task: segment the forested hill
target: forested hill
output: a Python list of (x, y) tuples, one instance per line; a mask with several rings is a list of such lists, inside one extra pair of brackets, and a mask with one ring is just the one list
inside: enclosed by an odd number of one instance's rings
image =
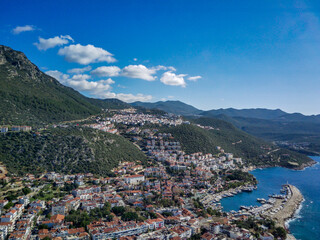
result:
[(215, 128), (210, 130), (204, 129), (192, 124), (189, 125), (185, 124), (179, 126), (166, 128), (162, 131), (173, 133), (174, 138), (181, 142), (183, 149), (186, 153), (202, 152), (207, 153), (218, 153), (216, 146), (220, 146), (227, 152), (233, 153), (236, 157), (240, 157), (247, 160), (251, 164), (257, 166), (281, 166), (291, 168), (299, 169), (308, 165), (314, 161), (302, 154), (277, 147), (277, 146), (252, 136), (238, 129), (231, 124), (221, 120), (209, 118), (200, 118), (193, 120), (193, 122), (202, 126), (209, 126)]
[(67, 128), (59, 128), (46, 130), (38, 134), (30, 132), (10, 133), (0, 135), (0, 162), (4, 163), (9, 173), (21, 175), (25, 173), (42, 173), (46, 171), (52, 171), (64, 173), (91, 173), (103, 176), (109, 175), (112, 168), (117, 167), (120, 161), (145, 161), (146, 157), (139, 149), (124, 137), (107, 133), (102, 131), (84, 127), (69, 127)]
[(103, 100), (87, 98), (71, 88), (65, 86), (61, 84), (55, 79), (39, 70), (37, 66), (30, 62), (22, 52), (16, 51), (8, 47), (0, 45), (0, 125), (11, 125), (18, 124), (35, 125), (86, 118), (86, 117), (100, 113), (102, 108), (126, 108), (131, 106), (119, 100), (115, 99), (107, 99)]
[(200, 114), (202, 111), (192, 106), (182, 102), (178, 101), (159, 101), (154, 103), (144, 102), (137, 102), (131, 103), (132, 106), (137, 107), (137, 106), (146, 108), (151, 109), (158, 109), (164, 111), (168, 113), (172, 113), (178, 115), (182, 115), (187, 116)]

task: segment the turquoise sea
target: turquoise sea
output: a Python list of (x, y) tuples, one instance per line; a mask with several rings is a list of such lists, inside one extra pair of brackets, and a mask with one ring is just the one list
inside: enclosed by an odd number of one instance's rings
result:
[(294, 185), (299, 188), (305, 199), (305, 200), (302, 204), (301, 208), (296, 214), (294, 219), (288, 222), (290, 231), (297, 239), (306, 240), (316, 240), (320, 239), (320, 157), (311, 157), (318, 162), (317, 164), (300, 171), (291, 170), (279, 167), (262, 169), (257, 169), (251, 172), (256, 177), (259, 182), (258, 185), (258, 189), (250, 193), (242, 193), (230, 198), (225, 198), (220, 201), (225, 211), (238, 210), (241, 205), (249, 206), (250, 205), (261, 205), (255, 200), (258, 198), (263, 198), (267, 199), (269, 194), (280, 193), (281, 185), (287, 183)]

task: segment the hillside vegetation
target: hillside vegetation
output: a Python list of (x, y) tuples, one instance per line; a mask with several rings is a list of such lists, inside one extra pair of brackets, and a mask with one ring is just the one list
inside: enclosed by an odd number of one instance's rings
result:
[(9, 133), (0, 135), (0, 161), (4, 163), (10, 173), (15, 173), (19, 175), (26, 173), (42, 173), (46, 171), (52, 171), (64, 173), (86, 173), (90, 172), (94, 174), (105, 176), (111, 174), (110, 170), (118, 165), (119, 161), (144, 161), (147, 157), (135, 146), (123, 137), (88, 128), (72, 127), (66, 128), (59, 128), (42, 131), (40, 135), (32, 133)]
[(202, 112), (203, 111), (199, 110), (192, 106), (179, 101), (159, 101), (154, 103), (142, 102), (137, 102), (131, 103), (132, 106), (137, 107), (142, 107), (150, 109), (158, 109), (164, 111), (168, 113), (172, 113), (178, 115), (186, 115), (184, 116), (192, 115), (196, 115)]
[(29, 61), (23, 53), (16, 51), (4, 46), (0, 46), (0, 100), (2, 104), (0, 106), (0, 124), (38, 124), (82, 118), (99, 112), (100, 108), (95, 106), (88, 102), (84, 96), (72, 89), (61, 84), (56, 80), (40, 71), (36, 66)]
[(231, 124), (217, 119), (205, 118), (199, 118), (192, 121), (205, 126), (211, 126), (215, 128), (214, 130), (206, 130), (196, 126), (184, 124), (176, 127), (169, 127), (162, 130), (164, 131), (172, 133), (175, 138), (180, 141), (185, 152), (190, 154), (196, 152), (213, 153), (213, 154), (217, 153), (216, 146), (220, 146), (227, 152), (233, 153), (236, 157), (240, 157), (247, 160), (249, 164), (257, 166), (280, 166), (292, 168), (300, 168), (313, 161), (311, 159), (304, 155), (284, 149), (276, 147), (276, 146), (254, 137), (238, 129)]
[(116, 99), (104, 99), (104, 100), (88, 98), (76, 91), (59, 83), (57, 80), (40, 71), (38, 67), (29, 61), (23, 53), (12, 49), (8, 47), (0, 45), (0, 125), (13, 125), (17, 124), (34, 125), (44, 125), (50, 123), (87, 118), (91, 115), (95, 115), (100, 113), (102, 108), (107, 109), (113, 108), (114, 109), (127, 108), (131, 105)]

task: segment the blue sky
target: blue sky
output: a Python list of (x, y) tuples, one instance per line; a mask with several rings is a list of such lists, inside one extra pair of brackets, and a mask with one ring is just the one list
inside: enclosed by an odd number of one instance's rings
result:
[(139, 101), (180, 100), (202, 109), (231, 108), (279, 108), (289, 112), (301, 112), (307, 114), (320, 114), (320, 1), (244, 1), (187, 1), (156, 1), (90, 1), (28, 1), (2, 0), (0, 14), (0, 43), (24, 52), (28, 58), (44, 71), (55, 77), (62, 83), (78, 90), (88, 96), (100, 98), (116, 97), (126, 101)]

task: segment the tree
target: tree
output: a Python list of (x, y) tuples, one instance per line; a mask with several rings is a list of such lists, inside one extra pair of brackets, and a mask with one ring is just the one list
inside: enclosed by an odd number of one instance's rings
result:
[(31, 189), (27, 187), (26, 187), (22, 189), (23, 194), (26, 195), (30, 193), (31, 193)]
[(125, 211), (125, 208), (122, 206), (115, 206), (117, 207), (113, 207), (111, 210), (112, 212), (118, 216), (122, 215)]
[(137, 213), (135, 212), (127, 212), (123, 214), (121, 218), (122, 220), (127, 221), (131, 221), (138, 220), (139, 217)]
[[(44, 224), (40, 224), (38, 227), (38, 229), (48, 229), (48, 226)], [(50, 239), (50, 238), (49, 237), (49, 239)]]
[(6, 210), (10, 208), (14, 205), (12, 202), (7, 203), (4, 207), (5, 210), (6, 208)]
[(284, 228), (282, 227), (277, 227), (273, 232), (274, 237), (276, 238), (280, 237), (282, 239), (286, 239), (286, 236), (287, 234)]

